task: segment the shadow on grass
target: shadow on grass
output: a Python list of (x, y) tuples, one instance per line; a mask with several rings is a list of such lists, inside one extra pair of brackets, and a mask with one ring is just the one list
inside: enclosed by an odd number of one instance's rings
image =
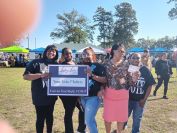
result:
[[(161, 97), (157, 97), (159, 98), (148, 99), (148, 101), (150, 101), (161, 100), (165, 98)], [(151, 97), (155, 97), (153, 96), (148, 96)]]

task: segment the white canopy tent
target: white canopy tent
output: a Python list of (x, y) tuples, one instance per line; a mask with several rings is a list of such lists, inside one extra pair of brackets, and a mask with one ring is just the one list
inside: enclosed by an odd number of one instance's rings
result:
[[(97, 48), (93, 48), (92, 46), (92, 48), (96, 55), (97, 54), (105, 54), (107, 53), (103, 50)], [(85, 49), (89, 47), (84, 47), (86, 48), (83, 48), (77, 51), (76, 54), (81, 54), (82, 53), (84, 49)]]

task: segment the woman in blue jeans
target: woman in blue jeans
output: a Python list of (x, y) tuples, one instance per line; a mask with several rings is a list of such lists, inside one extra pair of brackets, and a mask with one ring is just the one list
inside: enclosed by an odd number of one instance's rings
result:
[(88, 65), (89, 67), (87, 68), (89, 68), (87, 72), (89, 76), (89, 95), (85, 97), (82, 97), (81, 100), (82, 104), (84, 108), (85, 114), (85, 121), (86, 125), (89, 130), (90, 133), (98, 133), (97, 125), (96, 122), (95, 117), (100, 105), (101, 101), (102, 92), (101, 87), (104, 83), (106, 83), (105, 69), (101, 64), (97, 63), (95, 63), (96, 59), (96, 56), (92, 48), (86, 48), (83, 52), (82, 54), (83, 62), (84, 65)]
[(132, 133), (140, 133), (140, 128), (142, 117), (143, 117), (144, 107), (147, 99), (150, 94), (152, 87), (155, 83), (155, 81), (149, 69), (145, 66), (140, 66), (141, 61), (140, 63), (141, 58), (140, 54), (136, 53), (134, 53), (131, 57), (131, 61), (132, 65), (138, 66), (140, 67), (139, 72), (140, 72), (140, 76), (135, 84), (130, 86), (129, 89), (129, 112), (128, 116), (130, 116), (132, 112), (133, 123), (132, 126)]

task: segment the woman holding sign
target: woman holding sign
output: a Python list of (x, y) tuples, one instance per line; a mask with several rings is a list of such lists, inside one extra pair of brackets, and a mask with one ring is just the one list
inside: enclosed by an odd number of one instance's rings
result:
[(98, 133), (97, 125), (96, 122), (95, 117), (100, 105), (101, 101), (102, 92), (101, 87), (105, 82), (106, 84), (105, 69), (101, 64), (97, 63), (95, 63), (96, 59), (96, 56), (92, 48), (85, 48), (82, 54), (83, 62), (84, 65), (88, 65), (89, 85), (89, 96), (83, 97), (81, 98), (81, 102), (84, 108), (85, 114), (85, 121), (86, 125), (88, 128), (90, 133)]
[(155, 81), (150, 71), (147, 67), (148, 66), (141, 66), (141, 55), (138, 53), (134, 53), (131, 58), (132, 60), (132, 62), (131, 63), (134, 68), (134, 71), (137, 67), (139, 69), (138, 71), (140, 72), (140, 76), (137, 81), (134, 85), (129, 86), (129, 112), (128, 116), (130, 117), (131, 113), (132, 115), (133, 122), (132, 125), (132, 133), (139, 133), (140, 131), (141, 120), (142, 120), (144, 109), (147, 99), (150, 94), (152, 87), (153, 84), (155, 84)]
[[(65, 108), (64, 121), (65, 129), (65, 133), (74, 133), (73, 125), (73, 121), (72, 118), (75, 107), (77, 107), (79, 111), (79, 115), (78, 118), (79, 123), (78, 127), (77, 132), (81, 133), (85, 133), (85, 129), (86, 127), (84, 121), (84, 113), (80, 106), (79, 101), (79, 97), (77, 96), (60, 96), (60, 98), (63, 104), (64, 110)], [(66, 65), (75, 65), (75, 63), (72, 59), (72, 50), (69, 48), (63, 48), (62, 51), (63, 62), (59, 63), (61, 64)]]
[[(125, 61), (124, 62), (125, 49), (123, 45), (124, 44), (116, 44), (112, 46), (111, 53), (111, 60), (109, 60), (105, 62), (106, 70), (106, 74), (108, 82), (107, 81), (107, 86), (104, 93), (104, 108), (103, 117), (105, 121), (105, 123), (106, 133), (110, 133), (111, 131), (111, 123), (115, 121), (117, 122), (117, 133), (121, 133), (123, 129), (124, 123), (125, 122), (128, 120), (128, 102), (129, 94), (128, 89), (129, 85), (134, 83), (136, 81), (133, 81), (132, 76), (131, 77), (129, 71), (128, 73), (129, 63)], [(133, 76), (135, 77), (134, 79), (139, 76), (138, 73), (135, 72)]]
[(32, 81), (31, 87), (32, 97), (33, 104), (35, 105), (36, 113), (36, 119), (37, 117), (36, 124), (36, 132), (39, 133), (43, 133), (44, 123), (45, 119), (46, 121), (47, 133), (52, 133), (53, 119), (53, 114), (55, 102), (57, 100), (57, 96), (47, 96), (47, 86), (46, 82), (50, 75), (47, 71), (47, 66), (50, 64), (57, 64), (58, 55), (58, 51), (56, 47), (54, 45), (50, 45), (48, 46), (47, 46), (43, 54), (43, 58), (39, 59), (36, 59), (30, 62), (27, 66), (23, 76), (25, 80), (28, 80)]

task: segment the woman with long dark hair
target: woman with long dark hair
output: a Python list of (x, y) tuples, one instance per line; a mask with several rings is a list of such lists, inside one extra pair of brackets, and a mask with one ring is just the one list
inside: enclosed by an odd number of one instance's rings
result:
[(47, 71), (48, 68), (46, 67), (50, 64), (57, 64), (58, 55), (58, 51), (55, 45), (48, 45), (45, 50), (43, 54), (43, 58), (39, 59), (36, 59), (32, 61), (27, 65), (23, 76), (25, 80), (29, 80), (32, 81), (31, 88), (32, 96), (32, 100), (36, 110), (36, 132), (39, 133), (43, 133), (44, 123), (46, 120), (47, 133), (52, 133), (53, 121), (53, 114), (55, 102), (57, 100), (57, 96), (47, 96), (47, 84), (46, 82), (50, 75)]
[[(105, 121), (105, 123), (106, 133), (110, 133), (111, 131), (111, 123), (115, 121), (117, 122), (117, 133), (121, 133), (123, 129), (124, 124), (128, 119), (128, 105), (129, 93), (128, 89), (129, 85), (134, 83), (132, 79), (132, 78), (128, 72), (129, 64), (128, 62), (124, 60), (125, 50), (124, 45), (122, 44), (116, 44), (112, 46), (111, 53), (111, 59), (106, 62), (105, 62), (107, 81), (107, 86), (104, 92), (104, 106), (103, 117)], [(134, 76), (138, 76), (137, 74)]]
[(95, 120), (96, 114), (100, 106), (101, 101), (100, 97), (102, 96), (102, 92), (101, 87), (106, 81), (105, 68), (101, 65), (102, 64), (96, 63), (96, 56), (92, 48), (85, 48), (82, 54), (83, 61), (82, 64), (87, 65), (88, 65), (89, 84), (89, 95), (85, 97), (81, 97), (81, 102), (84, 108), (85, 114), (85, 121), (86, 125), (88, 128), (90, 133), (98, 133), (97, 125)]

